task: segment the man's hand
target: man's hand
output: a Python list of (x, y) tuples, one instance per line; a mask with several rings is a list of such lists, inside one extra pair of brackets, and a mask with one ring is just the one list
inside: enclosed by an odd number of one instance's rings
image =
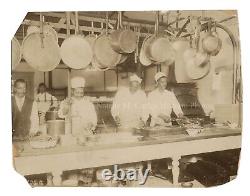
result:
[(159, 114), (158, 117), (162, 119), (163, 120), (165, 121), (163, 122), (169, 123), (167, 122), (171, 122), (171, 118), (168, 116), (163, 114)]

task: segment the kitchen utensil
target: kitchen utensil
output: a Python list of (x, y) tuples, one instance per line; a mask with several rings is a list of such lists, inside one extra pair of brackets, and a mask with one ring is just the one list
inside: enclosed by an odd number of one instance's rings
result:
[(146, 56), (145, 49), (144, 45), (145, 45), (146, 40), (150, 38), (150, 35), (147, 35), (144, 40), (142, 44), (141, 51), (140, 49), (139, 59), (142, 65), (147, 66), (151, 65), (152, 63), (152, 61)]
[(110, 43), (113, 50), (119, 53), (132, 53), (136, 48), (136, 42), (137, 40), (136, 33), (132, 31), (129, 29), (124, 29), (122, 23), (122, 12), (120, 11), (118, 12), (117, 23), (117, 30), (113, 31), (110, 35)]
[(52, 71), (60, 62), (61, 58), (58, 44), (53, 35), (49, 34), (45, 34), (43, 30), (43, 23), (42, 16), (40, 16), (40, 32), (34, 32), (26, 36), (23, 41), (22, 46), (23, 57), (30, 66), (36, 70), (41, 71)]
[(48, 120), (47, 123), (47, 134), (51, 136), (55, 136), (64, 135), (65, 133), (65, 121), (63, 120)]
[(173, 59), (174, 53), (175, 52), (170, 43), (167, 37), (163, 35), (160, 35), (158, 31), (159, 31), (159, 13), (157, 10), (156, 14), (155, 29), (155, 34), (151, 36), (146, 41), (144, 44), (145, 49), (145, 53), (146, 55), (149, 59), (158, 63), (160, 63), (168, 61), (169, 59)]
[(209, 59), (203, 59), (207, 57), (205, 57), (200, 53), (196, 53), (195, 51), (194, 56), (194, 57), (187, 61), (186, 64), (186, 71), (188, 76), (193, 80), (198, 80), (203, 78), (208, 75), (208, 74), (210, 70), (211, 65)]
[(65, 39), (62, 44), (60, 50), (61, 56), (64, 63), (71, 68), (76, 69), (85, 69), (90, 63), (93, 57), (93, 53), (92, 48), (89, 42), (81, 35), (79, 35), (78, 16), (78, 12), (75, 12), (75, 35), (72, 35)]
[(211, 30), (211, 25), (212, 21), (209, 21), (208, 24), (208, 32), (206, 36), (206, 37), (203, 38), (202, 43), (202, 47), (206, 53), (212, 56), (216, 56), (219, 52), (221, 50), (222, 44), (222, 40), (220, 39), (218, 34), (216, 30), (216, 24), (214, 21), (215, 25), (213, 33)]
[(110, 42), (110, 38), (108, 32), (108, 14), (106, 14), (106, 28), (105, 32), (101, 33), (101, 35), (99, 35), (95, 41), (93, 48), (95, 61), (102, 66), (99, 68), (104, 68), (108, 67), (109, 68), (114, 67), (119, 63), (121, 58), (121, 54), (118, 53), (112, 49)]
[[(58, 37), (57, 33), (54, 28), (50, 25), (49, 24), (45, 24), (44, 26), (43, 24), (43, 32), (45, 35), (49, 35), (48, 34), (53, 36), (57, 43), (58, 41)], [(34, 26), (30, 25), (32, 26), (28, 26), (27, 31), (27, 35), (28, 35), (35, 32), (40, 32), (40, 28), (38, 26)]]
[(11, 43), (11, 50), (12, 66), (12, 70), (14, 70), (19, 63), (20, 63), (22, 55), (21, 48), (21, 47), (18, 40), (14, 37), (13, 36)]
[(185, 132), (187, 132), (189, 136), (195, 136), (199, 134), (200, 132), (201, 134), (202, 128), (189, 128), (185, 130), (187, 131)]
[(45, 118), (48, 122), (48, 120), (55, 120), (59, 119), (58, 112), (57, 110), (52, 110), (54, 111), (47, 111), (45, 115)]

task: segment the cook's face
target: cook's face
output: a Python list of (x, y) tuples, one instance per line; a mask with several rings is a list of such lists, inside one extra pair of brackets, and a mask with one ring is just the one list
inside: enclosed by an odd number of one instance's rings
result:
[(165, 77), (163, 77), (159, 79), (158, 82), (158, 87), (161, 89), (166, 89), (167, 85), (167, 78)]
[(73, 96), (77, 99), (81, 99), (84, 95), (84, 88), (76, 88), (74, 89), (73, 90)]
[(140, 86), (140, 83), (135, 81), (131, 81), (129, 84), (129, 87), (132, 92), (137, 92), (135, 91), (139, 90)]
[(39, 88), (39, 92), (42, 93), (46, 92), (46, 87), (44, 86), (40, 86)]
[(25, 96), (26, 92), (26, 84), (21, 82), (18, 82), (14, 88), (15, 94), (17, 97), (22, 98)]

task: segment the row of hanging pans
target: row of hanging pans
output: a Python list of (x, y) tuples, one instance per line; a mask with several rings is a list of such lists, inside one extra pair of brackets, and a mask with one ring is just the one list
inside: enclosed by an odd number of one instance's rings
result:
[[(132, 30), (124, 28), (122, 24), (122, 13), (118, 11), (117, 24), (117, 29), (110, 33), (108, 31), (108, 13), (106, 17), (106, 27), (98, 37), (93, 31), (88, 36), (79, 35), (78, 15), (75, 11), (75, 34), (70, 36), (70, 13), (66, 12), (67, 24), (67, 37), (62, 43), (59, 48), (57, 33), (51, 26), (44, 24), (42, 15), (40, 15), (40, 28), (35, 26), (29, 26), (27, 30), (27, 36), (24, 38), (21, 46), (15, 37), (12, 41), (12, 69), (14, 69), (20, 62), (22, 56), (31, 67), (39, 71), (51, 71), (57, 67), (61, 60), (69, 67), (75, 69), (85, 69), (106, 70), (115, 66), (125, 61), (128, 55), (133, 52), (138, 53), (138, 48), (139, 36)], [(198, 44), (194, 49), (188, 45), (184, 52), (182, 40), (177, 40), (170, 42), (168, 37), (158, 32), (159, 20), (159, 13), (156, 11), (155, 33), (146, 37), (143, 42), (142, 46), (140, 50), (139, 58), (142, 65), (147, 66), (151, 65), (152, 63), (157, 64), (163, 63), (168, 64), (175, 63), (178, 70), (178, 66), (183, 68), (184, 64), (186, 68), (179, 71), (185, 72), (193, 79), (199, 79), (203, 77), (208, 73), (210, 68), (209, 59), (211, 55), (215, 56), (219, 51), (221, 47), (221, 41), (218, 37), (218, 34), (212, 33), (210, 27), (206, 36), (202, 41), (203, 51), (199, 51)], [(199, 25), (197, 25), (195, 34), (199, 36)], [(185, 45), (190, 42), (185, 40)], [(195, 44), (200, 41), (195, 40)]]

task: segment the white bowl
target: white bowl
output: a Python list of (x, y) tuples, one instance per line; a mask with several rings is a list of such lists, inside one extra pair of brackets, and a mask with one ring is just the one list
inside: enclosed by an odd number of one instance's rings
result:
[(201, 132), (201, 129), (191, 128), (187, 129), (186, 128), (186, 132), (187, 132), (189, 136), (195, 136)]

